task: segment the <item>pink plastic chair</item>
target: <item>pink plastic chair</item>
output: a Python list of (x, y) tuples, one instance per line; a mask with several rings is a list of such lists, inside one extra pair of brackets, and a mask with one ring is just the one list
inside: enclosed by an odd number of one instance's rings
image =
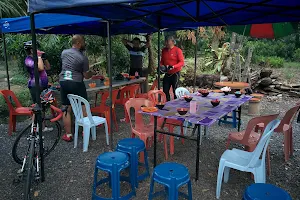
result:
[[(249, 121), (247, 125), (246, 130), (239, 132), (234, 132), (229, 134), (227, 141), (226, 148), (227, 150), (229, 146), (231, 141), (241, 144), (245, 146), (245, 150), (250, 152), (254, 151), (260, 139), (261, 135), (260, 133), (254, 131), (255, 127), (260, 123), (268, 124), (269, 123), (277, 118), (279, 114), (273, 114), (275, 115), (262, 116), (253, 118)], [(270, 160), (269, 149), (267, 152), (268, 173), (269, 175), (270, 173)]]
[[(14, 93), (10, 90), (1, 90), (0, 93), (4, 98), (7, 104), (9, 111), (9, 125), (8, 134), (11, 135), (13, 134), (11, 133), (16, 131), (16, 116), (32, 116), (32, 112), (30, 107), (23, 107)], [(15, 105), (12, 104), (14, 103)]]
[[(142, 98), (131, 98), (125, 103), (125, 107), (128, 114), (128, 117), (130, 122), (132, 133), (132, 137), (133, 139), (136, 135), (137, 136), (142, 140), (144, 141), (146, 147), (149, 148), (150, 144), (149, 140), (153, 138), (154, 134), (154, 127), (152, 123), (148, 124), (144, 123), (142, 114), (137, 112), (141, 109), (141, 106), (145, 106), (149, 107), (150, 106), (154, 106), (154, 104), (150, 101), (146, 99)], [(165, 159), (168, 159), (168, 151), (167, 146), (166, 137), (164, 137), (164, 145)], [(133, 122), (130, 116), (130, 109), (134, 107), (134, 114), (135, 118)], [(158, 123), (158, 130), (161, 125), (162, 124), (161, 119)]]
[[(294, 149), (293, 150), (293, 145), (292, 126), (292, 122), (300, 108), (300, 104), (297, 103), (296, 106), (295, 106), (287, 111), (281, 122), (277, 128), (276, 127), (275, 132), (284, 134), (284, 147), (285, 161), (288, 161), (289, 157), (294, 154), (293, 153)], [(255, 127), (256, 131), (263, 131), (266, 123), (260, 123)]]
[[(154, 103), (155, 105), (159, 103), (166, 103), (167, 100), (166, 97), (165, 93), (161, 90), (152, 90), (148, 92), (148, 99)], [(166, 124), (170, 132), (173, 133), (174, 131), (174, 126), (180, 126), (181, 128), (181, 134), (182, 136), (184, 135), (183, 130), (183, 121), (178, 120), (174, 119), (167, 119), (166, 122)], [(173, 155), (174, 153), (174, 138), (172, 135), (170, 138), (170, 154)], [(181, 141), (183, 145), (184, 143), (184, 139), (182, 138)], [(162, 134), (160, 137), (160, 140), (162, 140)]]
[(138, 84), (132, 84), (134, 85), (130, 85), (123, 87), (120, 91), (120, 98), (118, 99), (116, 99), (116, 104), (119, 104), (124, 106), (124, 107), (125, 120), (128, 124), (129, 120), (126, 113), (125, 103), (131, 98), (135, 98), (140, 88), (140, 85)]

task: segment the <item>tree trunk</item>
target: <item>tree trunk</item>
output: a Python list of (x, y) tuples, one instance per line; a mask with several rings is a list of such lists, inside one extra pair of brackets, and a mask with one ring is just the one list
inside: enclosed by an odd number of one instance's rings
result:
[(251, 83), (250, 70), (250, 65), (252, 57), (253, 50), (254, 49), (250, 47), (248, 50), (248, 54), (245, 64), (245, 69), (243, 77), (243, 81), (246, 82), (247, 82), (247, 78), (251, 87)]
[(155, 67), (154, 54), (152, 44), (151, 37), (146, 37), (147, 42), (149, 42), (148, 53), (148, 66), (145, 85), (145, 90), (148, 91), (149, 91), (149, 78), (148, 80), (149, 75), (154, 75), (156, 70), (155, 71)]

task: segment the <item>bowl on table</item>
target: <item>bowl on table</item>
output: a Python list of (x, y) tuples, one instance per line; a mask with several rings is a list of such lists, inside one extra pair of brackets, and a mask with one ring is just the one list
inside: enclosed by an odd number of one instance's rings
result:
[(212, 99), (211, 103), (213, 107), (215, 107), (219, 105), (220, 103), (221, 102), (217, 99), (213, 100)]
[(206, 89), (199, 89), (198, 92), (199, 93), (204, 97), (207, 97), (209, 93), (210, 92)]
[(223, 91), (224, 95), (228, 95), (229, 93), (229, 91)]
[(192, 96), (184, 95), (183, 98), (188, 102), (192, 101), (193, 97)]
[(139, 76), (135, 76), (136, 79), (139, 79), (141, 77)]
[(231, 88), (226, 86), (226, 87), (221, 88), (221, 91), (223, 91), (225, 95), (228, 95), (231, 90)]
[(90, 88), (95, 88), (96, 86), (96, 84), (97, 83), (93, 82), (88, 84)]
[(131, 79), (130, 77), (126, 77), (126, 78), (129, 82)]
[(161, 110), (164, 108), (165, 104), (163, 103), (159, 103), (155, 105), (157, 106), (156, 107)]
[(236, 97), (236, 98), (240, 98), (242, 94), (240, 91), (238, 91), (234, 93)]
[(180, 115), (184, 115), (188, 112), (188, 108), (178, 108), (177, 111)]

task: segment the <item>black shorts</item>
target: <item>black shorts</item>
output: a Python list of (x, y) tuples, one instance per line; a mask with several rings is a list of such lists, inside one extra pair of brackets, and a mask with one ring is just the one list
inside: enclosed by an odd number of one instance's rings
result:
[(89, 100), (87, 99), (87, 95), (86, 88), (84, 82), (65, 81), (64, 81), (60, 81), (60, 86), (61, 86), (60, 90), (61, 96), (62, 105), (70, 105), (70, 104), (69, 100), (67, 96), (68, 94), (72, 94), (77, 95), (84, 98), (84, 99)]
[[(37, 103), (36, 94), (37, 90), (36, 87), (33, 87), (29, 88), (29, 89), (31, 96), (32, 100), (34, 104)], [(40, 93), (44, 90), (48, 88), (46, 87), (40, 87)]]

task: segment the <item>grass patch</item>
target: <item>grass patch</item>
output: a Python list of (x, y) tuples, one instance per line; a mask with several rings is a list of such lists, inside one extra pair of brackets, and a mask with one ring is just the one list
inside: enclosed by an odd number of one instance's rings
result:
[(27, 85), (28, 79), (24, 74), (16, 74), (12, 76), (11, 84), (25, 86)]
[(284, 64), (284, 68), (300, 68), (300, 63), (298, 62), (285, 62)]

